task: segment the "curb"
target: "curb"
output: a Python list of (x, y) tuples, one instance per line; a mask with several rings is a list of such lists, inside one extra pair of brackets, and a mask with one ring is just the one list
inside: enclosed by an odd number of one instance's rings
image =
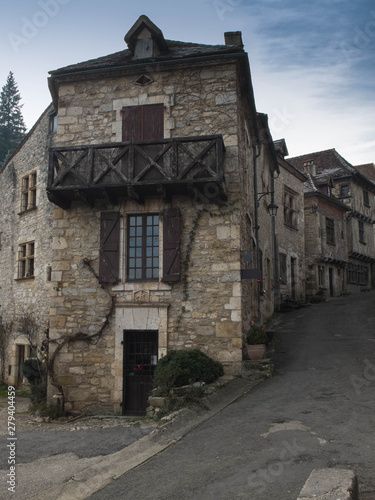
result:
[(211, 418), (262, 382), (262, 380), (250, 381), (241, 378), (237, 378), (222, 387), (211, 395), (204, 398), (203, 403), (206, 409), (205, 413), (197, 416), (197, 412), (191, 409), (183, 409), (174, 420), (166, 423), (163, 427), (152, 432), (131, 445), (117, 452), (110, 455), (103, 456), (101, 461), (81, 471), (68, 481), (39, 493), (29, 500), (84, 500), (134, 468), (140, 465), (180, 440), (192, 430)]
[(297, 500), (358, 500), (358, 482), (354, 471), (341, 469), (314, 469), (307, 480)]

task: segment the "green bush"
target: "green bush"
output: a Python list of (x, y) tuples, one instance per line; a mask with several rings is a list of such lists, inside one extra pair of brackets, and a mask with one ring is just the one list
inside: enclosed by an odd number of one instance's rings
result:
[(223, 366), (218, 362), (211, 359), (198, 349), (193, 350), (175, 350), (169, 351), (167, 355), (160, 359), (156, 367), (154, 375), (154, 386), (159, 388), (164, 392), (168, 392), (174, 387), (179, 387), (197, 382), (211, 383), (224, 373)]
[(267, 332), (266, 331), (264, 327), (260, 326), (252, 326), (249, 330), (246, 335), (246, 340), (248, 345), (254, 345), (267, 344), (268, 340)]

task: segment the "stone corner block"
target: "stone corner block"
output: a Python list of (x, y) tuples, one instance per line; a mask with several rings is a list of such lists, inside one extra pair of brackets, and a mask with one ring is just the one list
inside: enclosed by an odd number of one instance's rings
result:
[(339, 469), (335, 469), (314, 469), (311, 473), (299, 495), (298, 500), (355, 500), (359, 500), (358, 491), (358, 483), (356, 475), (353, 470)]

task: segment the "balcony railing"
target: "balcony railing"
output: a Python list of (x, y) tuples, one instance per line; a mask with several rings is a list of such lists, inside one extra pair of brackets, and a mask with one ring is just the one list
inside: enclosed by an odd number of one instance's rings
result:
[(185, 194), (198, 189), (204, 189), (208, 183), (213, 183), (222, 197), (224, 190), (224, 154), (225, 150), (222, 135), (215, 135), (125, 143), (114, 143), (95, 145), (51, 148), (50, 152), (47, 191), (50, 201), (64, 208), (68, 208), (73, 199), (82, 199), (92, 205), (97, 198), (107, 198), (117, 205), (118, 198), (131, 197), (142, 203), (144, 196), (157, 195), (168, 197), (174, 194)]

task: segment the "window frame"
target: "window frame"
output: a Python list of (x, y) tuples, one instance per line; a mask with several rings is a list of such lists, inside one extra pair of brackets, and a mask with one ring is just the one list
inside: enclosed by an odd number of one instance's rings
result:
[(35, 209), (37, 208), (37, 171), (35, 170), (21, 178), (21, 203), (20, 212), (21, 214)]
[(370, 207), (370, 200), (369, 191), (363, 189), (363, 198), (364, 206), (369, 207)]
[[(350, 196), (350, 188), (349, 184), (344, 184), (340, 185), (340, 197), (345, 197), (345, 198)], [(344, 191), (345, 189), (345, 193)]]
[(279, 264), (280, 284), (284, 284), (285, 286), (288, 282), (287, 277), (287, 256), (284, 252), (279, 252)]
[(327, 217), (326, 218), (326, 243), (330, 245), (334, 245), (336, 244), (335, 233), (335, 223), (334, 219)]
[(362, 220), (358, 220), (358, 228), (359, 238), (359, 242), (363, 244), (366, 244), (366, 240), (365, 235), (366, 234), (365, 230), (365, 226), (363, 221)]
[(35, 241), (31, 241), (27, 242), (21, 243), (18, 245), (17, 266), (17, 280), (31, 279), (35, 279)]
[(297, 195), (296, 193), (284, 186), (283, 200), (284, 216), (284, 224), (288, 227), (293, 229), (297, 229), (297, 217), (296, 215), (297, 211), (295, 205), (296, 205)]
[(56, 112), (54, 113), (53, 113), (49, 116), (48, 131), (49, 134), (56, 134), (57, 132), (58, 116)]
[[(160, 248), (160, 213), (135, 213), (127, 215), (126, 224), (126, 281), (130, 283), (139, 282), (159, 282), (160, 278), (160, 259), (161, 255)], [(148, 245), (148, 238), (152, 238), (152, 244)], [(137, 271), (141, 271), (141, 275), (137, 277)], [(136, 241), (141, 238), (140, 246)], [(140, 255), (137, 255), (137, 249), (140, 249)], [(153, 239), (157, 237), (157, 244)], [(148, 259), (153, 262), (149, 265)], [(148, 218), (152, 218), (151, 224)], [(141, 260), (140, 266), (139, 264), (138, 260)], [(134, 224), (131, 220), (134, 219)], [(157, 263), (154, 262), (157, 258)]]

